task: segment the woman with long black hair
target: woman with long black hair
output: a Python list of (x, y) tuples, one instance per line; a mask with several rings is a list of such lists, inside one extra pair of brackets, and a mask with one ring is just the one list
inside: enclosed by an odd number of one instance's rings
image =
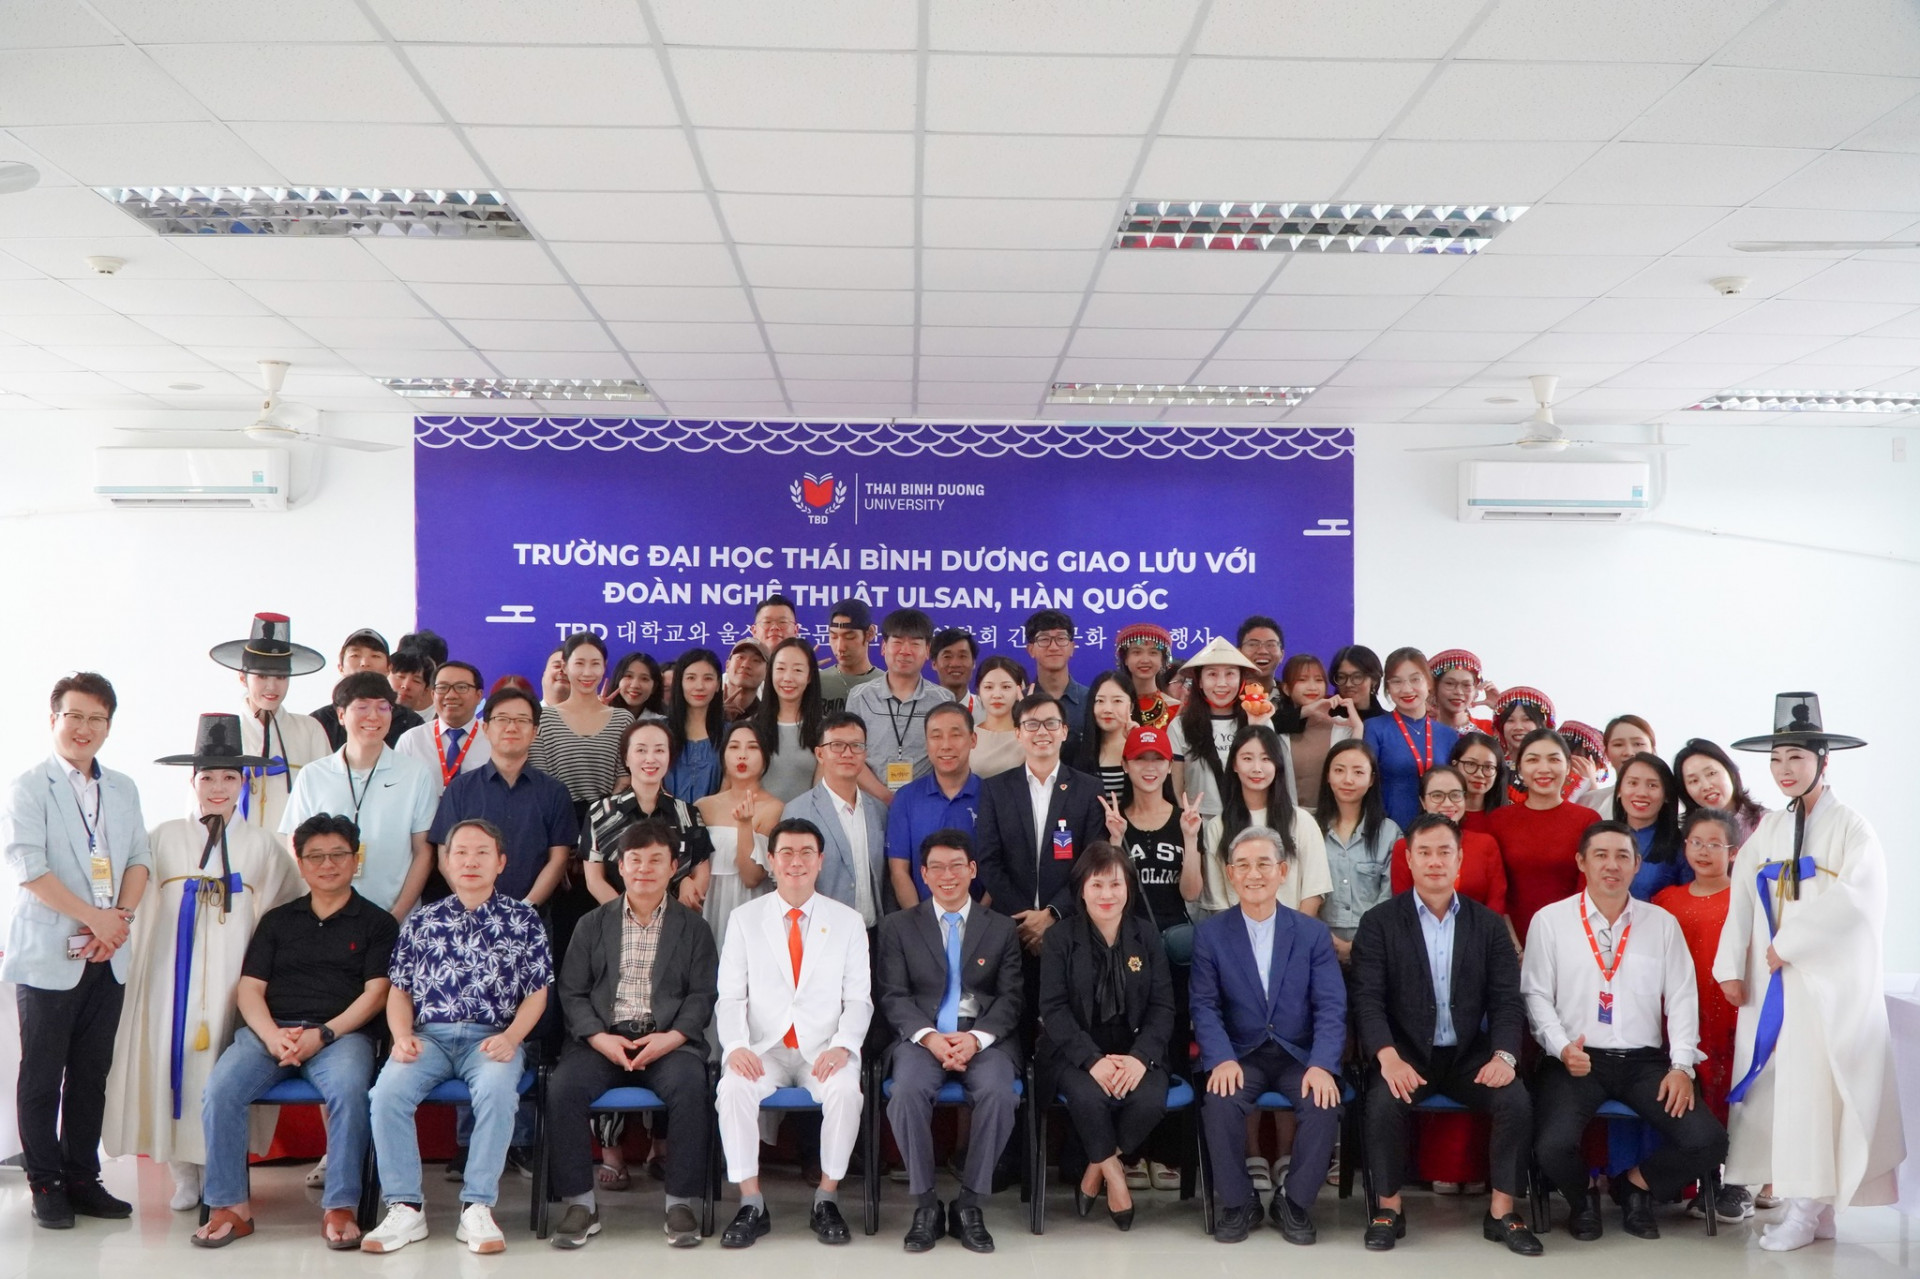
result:
[(784, 804), (796, 798), (814, 785), (818, 762), (814, 750), (819, 745), (824, 706), (818, 663), (810, 641), (797, 636), (780, 641), (770, 657), (765, 684), (759, 695), (752, 722), (767, 764), (760, 785)]
[(1349, 961), (1352, 940), (1364, 913), (1390, 897), (1391, 851), (1402, 829), (1387, 813), (1384, 803), (1382, 772), (1373, 750), (1363, 741), (1350, 739), (1333, 746), (1324, 762), (1315, 819), (1322, 833), (1331, 879), (1331, 891), (1318, 916), (1332, 931), (1335, 954), (1343, 966)]
[(604, 698), (607, 704), (625, 709), (637, 719), (664, 719), (666, 697), (658, 661), (648, 653), (634, 652), (624, 655), (614, 667), (609, 677), (609, 688)]
[(1203, 885), (1198, 905), (1203, 916), (1230, 908), (1238, 901), (1225, 877), (1225, 855), (1236, 835), (1251, 826), (1263, 826), (1277, 831), (1297, 873), (1289, 875), (1279, 894), (1281, 903), (1316, 918), (1332, 884), (1323, 838), (1313, 816), (1295, 806), (1285, 783), (1284, 747), (1272, 729), (1255, 723), (1238, 730), (1226, 755), (1231, 767), (1227, 776), (1221, 814), (1204, 822), (1201, 845), (1208, 851), (1202, 863)]
[(1680, 788), (1665, 760), (1648, 751), (1632, 755), (1620, 770), (1610, 818), (1625, 822), (1632, 830), (1640, 851), (1640, 864), (1629, 890), (1635, 899), (1649, 901), (1664, 888), (1691, 882), (1694, 872), (1684, 855), (1680, 830)]
[(1338, 695), (1351, 700), (1358, 709), (1360, 720), (1365, 721), (1389, 713), (1377, 698), (1384, 681), (1383, 665), (1378, 655), (1368, 646), (1352, 644), (1342, 647), (1335, 652), (1332, 662), (1331, 676)]
[(722, 662), (711, 649), (697, 648), (684, 651), (674, 663), (667, 721), (673, 745), (674, 762), (666, 780), (666, 790), (685, 802), (695, 802), (718, 790), (721, 780), (719, 741), (725, 722), (721, 693)]
[(1124, 762), (1124, 753), (1129, 731), (1133, 725), (1132, 712), (1134, 704), (1121, 671), (1102, 671), (1089, 684), (1087, 697), (1088, 719), (1073, 766), (1100, 779), (1107, 798), (1118, 798), (1125, 790), (1127, 778)]
[[(1228, 782), (1230, 746), (1250, 723), (1271, 723), (1270, 703), (1264, 689), (1254, 685), (1258, 698), (1242, 695), (1257, 667), (1223, 638), (1217, 637), (1186, 662), (1182, 672), (1193, 677), (1193, 691), (1167, 732), (1175, 754), (1173, 782), (1177, 794), (1199, 794), (1202, 816), (1216, 818), (1223, 810), (1223, 794)], [(1291, 789), (1291, 769), (1281, 744), (1283, 789)], [(1255, 716), (1248, 708), (1249, 699), (1256, 708), (1264, 703), (1269, 709), (1265, 716)]]
[(1735, 851), (1748, 838), (1769, 810), (1752, 798), (1744, 785), (1738, 766), (1724, 749), (1711, 741), (1695, 738), (1688, 741), (1675, 755), (1672, 768), (1682, 785), (1683, 816), (1701, 808), (1721, 809), (1731, 817)]
[(1460, 735), (1448, 757), (1448, 763), (1460, 771), (1465, 784), (1465, 808), (1460, 821), (1463, 830), (1488, 833), (1490, 814), (1512, 801), (1509, 792), (1511, 776), (1498, 740), (1484, 732), (1472, 731)]

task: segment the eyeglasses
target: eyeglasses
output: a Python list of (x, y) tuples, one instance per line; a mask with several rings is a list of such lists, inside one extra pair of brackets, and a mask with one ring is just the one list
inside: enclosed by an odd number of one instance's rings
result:
[(1425, 686), (1426, 681), (1422, 676), (1397, 676), (1386, 680), (1386, 686), (1389, 691), (1413, 691)]
[(931, 862), (923, 864), (923, 877), (937, 877), (961, 873), (967, 870), (970, 863), (964, 860), (951, 862)]
[(535, 722), (532, 717), (523, 715), (493, 715), (487, 717), (486, 723), (511, 728), (525, 728), (532, 727)]
[(1232, 863), (1230, 868), (1243, 873), (1247, 872), (1270, 873), (1276, 870), (1280, 864), (1277, 860), (1270, 858), (1252, 861), (1244, 860), (1236, 860)]
[(1695, 837), (1686, 840), (1685, 845), (1689, 850), (1708, 852), (1719, 852), (1728, 851), (1732, 846), (1726, 842), (1705, 840)]
[(315, 865), (338, 865), (348, 860), (354, 859), (358, 855), (353, 851), (331, 851), (327, 852), (307, 853), (301, 854), (302, 860)]
[(1028, 637), (1027, 646), (1031, 648), (1048, 648), (1068, 646), (1075, 642), (1070, 634), (1059, 631), (1051, 631)]
[(1489, 776), (1496, 773), (1499, 766), (1497, 762), (1471, 762), (1462, 760), (1455, 765), (1464, 773), (1476, 776)]
[(838, 741), (829, 741), (821, 743), (821, 749), (831, 755), (841, 756), (858, 755), (864, 755), (868, 749), (864, 742)]
[(77, 727), (83, 725), (88, 728), (99, 729), (107, 727), (111, 722), (111, 716), (69, 711), (58, 712), (58, 718), (70, 726)]
[(1435, 791), (1431, 790), (1426, 792), (1424, 798), (1431, 803), (1445, 803), (1464, 802), (1465, 794), (1464, 790), (1456, 790)]
[(1034, 734), (1043, 733), (1051, 734), (1060, 731), (1065, 725), (1065, 721), (1058, 718), (1032, 719), (1022, 720), (1017, 727), (1022, 731)]
[(1345, 687), (1365, 683), (1371, 678), (1364, 672), (1352, 671), (1344, 673), (1336, 673), (1332, 679), (1337, 686)]
[(1272, 641), (1249, 639), (1238, 645), (1243, 653), (1261, 652), (1261, 653), (1282, 651), (1282, 644), (1276, 640)]
[(469, 682), (443, 684), (438, 682), (433, 686), (433, 691), (437, 694), (456, 694), (460, 695), (471, 694), (478, 691), (479, 685)]

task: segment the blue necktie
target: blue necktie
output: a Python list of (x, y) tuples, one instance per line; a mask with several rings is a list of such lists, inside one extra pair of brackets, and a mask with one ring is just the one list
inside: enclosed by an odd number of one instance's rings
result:
[(947, 928), (946, 939), (947, 977), (945, 992), (936, 1016), (936, 1030), (943, 1035), (956, 1033), (961, 993), (961, 930), (962, 916), (956, 912), (948, 912), (941, 917)]
[(454, 767), (459, 758), (459, 740), (466, 730), (455, 728), (450, 728), (446, 730), (447, 743), (444, 767), (450, 769)]

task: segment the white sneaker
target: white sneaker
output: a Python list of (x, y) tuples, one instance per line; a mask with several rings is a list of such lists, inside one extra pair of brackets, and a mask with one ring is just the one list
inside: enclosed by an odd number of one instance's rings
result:
[(1809, 1245), (1816, 1239), (1820, 1218), (1820, 1204), (1812, 1199), (1793, 1198), (1789, 1201), (1787, 1211), (1782, 1220), (1764, 1230), (1759, 1241), (1760, 1249), (1777, 1252), (1796, 1250)]
[(1251, 1181), (1253, 1189), (1258, 1192), (1271, 1191), (1274, 1183), (1271, 1168), (1266, 1160), (1258, 1156), (1247, 1156), (1245, 1163), (1246, 1171)]
[(469, 1203), (463, 1207), (455, 1238), (466, 1243), (472, 1252), (478, 1254), (495, 1254), (505, 1251), (504, 1235), (494, 1220), (489, 1204)]
[(197, 1207), (202, 1197), (204, 1165), (176, 1160), (169, 1165), (174, 1181), (174, 1191), (168, 1206), (174, 1211), (186, 1211)]
[(397, 1251), (410, 1243), (427, 1239), (429, 1231), (423, 1212), (409, 1205), (397, 1202), (389, 1205), (386, 1216), (378, 1226), (362, 1238), (361, 1250), (373, 1253), (389, 1253)]
[(307, 1188), (324, 1188), (328, 1163), (324, 1153), (317, 1164), (304, 1175), (304, 1183)]

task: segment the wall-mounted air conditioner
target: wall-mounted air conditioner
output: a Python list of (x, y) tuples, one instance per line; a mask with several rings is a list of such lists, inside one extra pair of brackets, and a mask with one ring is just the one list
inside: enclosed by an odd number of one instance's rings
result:
[(1618, 523), (1637, 519), (1650, 508), (1650, 466), (1645, 462), (1467, 461), (1460, 464), (1458, 518), (1464, 522), (1501, 521), (1545, 521), (1575, 523)]
[(283, 449), (96, 448), (94, 494), (108, 506), (126, 509), (176, 509), (285, 511), (288, 506), (288, 453)]

